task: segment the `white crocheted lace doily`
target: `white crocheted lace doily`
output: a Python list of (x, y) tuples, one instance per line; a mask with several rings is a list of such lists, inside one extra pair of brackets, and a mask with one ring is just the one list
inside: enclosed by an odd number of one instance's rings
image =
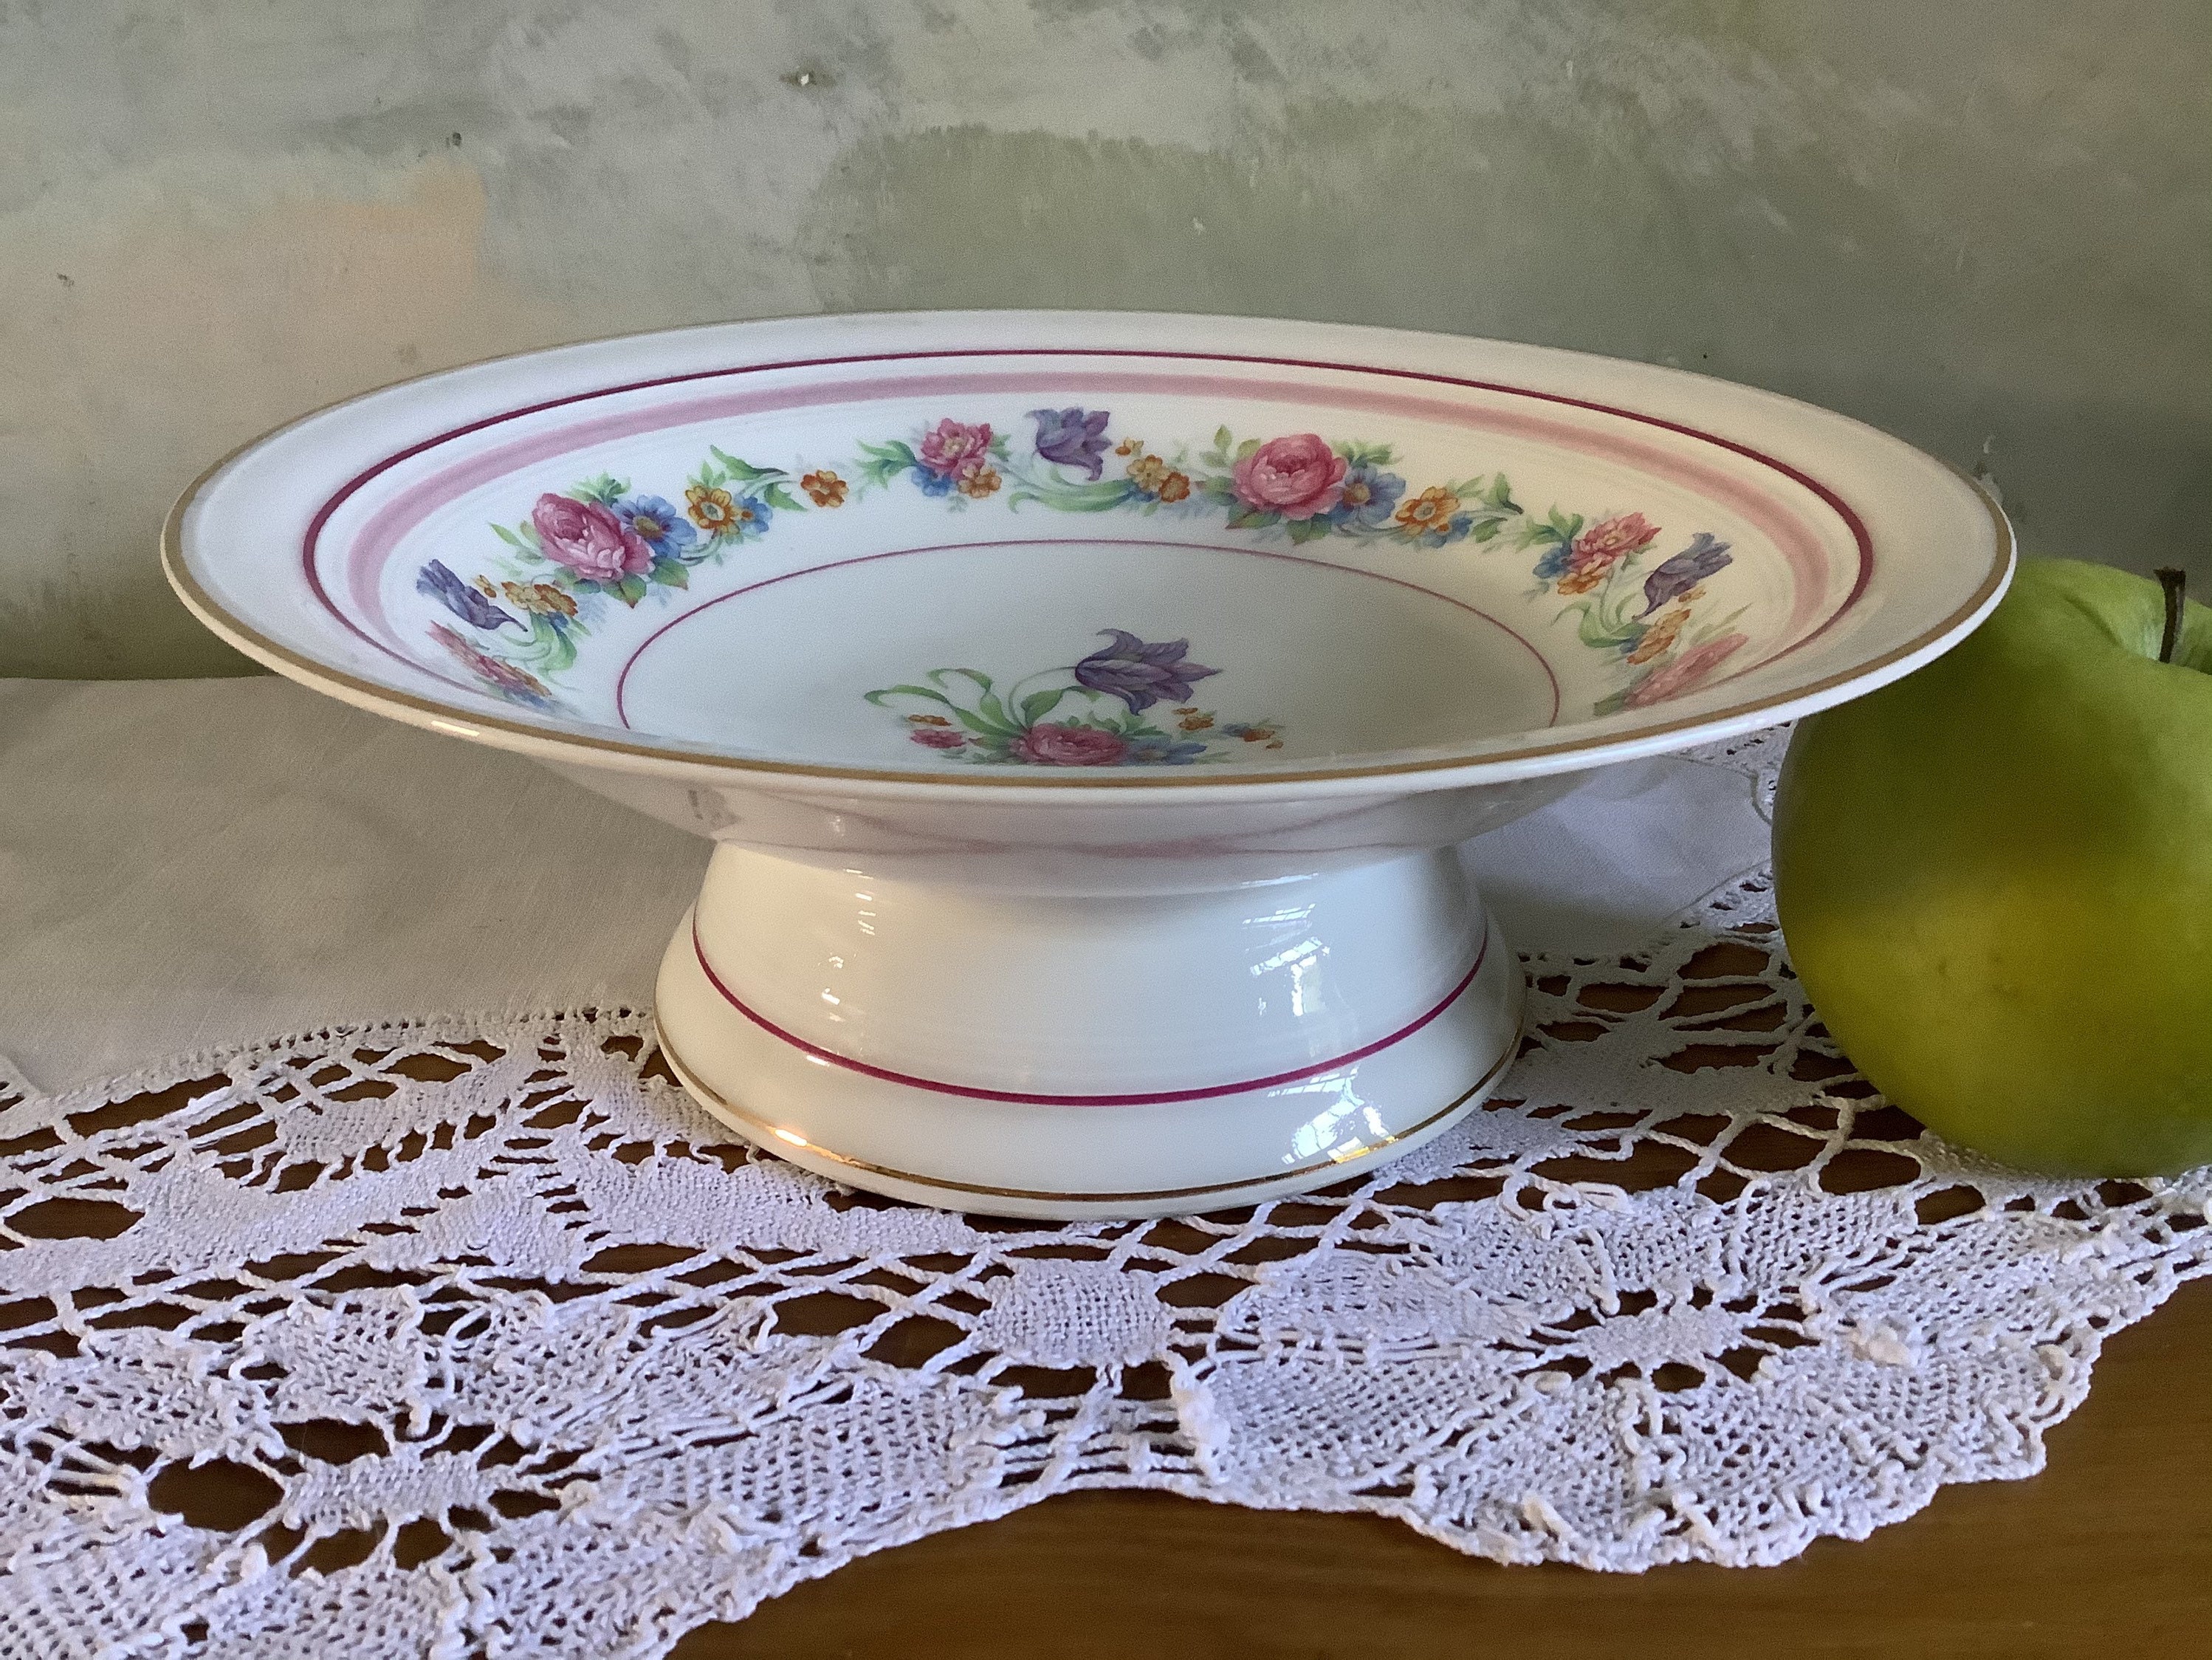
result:
[[(2037, 1180), (1927, 1139), (1837, 1058), (1780, 954), (1761, 876), (1734, 883), (1641, 953), (1611, 960), (1531, 958), (1532, 1036), (1502, 1098), (1412, 1158), (1322, 1194), (1182, 1221), (1045, 1225), (941, 1213), (849, 1193), (736, 1144), (673, 1086), (635, 1011), (381, 1024), (309, 1033), (52, 1098), (0, 1087), (0, 1657), (644, 1656), (858, 1555), (1086, 1487), (1155, 1487), (1248, 1505), (1379, 1513), (1480, 1556), (1626, 1570), (1687, 1559), (1759, 1565), (1911, 1515), (1944, 1482), (2025, 1475), (2041, 1465), (2041, 1432), (2082, 1400), (2100, 1341), (2212, 1266), (2212, 1171), (2140, 1184)], [(1707, 756), (1758, 770), (1771, 741)]]

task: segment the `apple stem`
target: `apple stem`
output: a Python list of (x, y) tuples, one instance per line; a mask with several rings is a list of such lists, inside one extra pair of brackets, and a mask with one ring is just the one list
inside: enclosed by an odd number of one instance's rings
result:
[(2158, 658), (2160, 662), (2170, 664), (2179, 640), (2184, 614), (2184, 604), (2186, 577), (2183, 569), (2163, 566), (2154, 572), (2164, 592), (2165, 611), (2163, 629)]

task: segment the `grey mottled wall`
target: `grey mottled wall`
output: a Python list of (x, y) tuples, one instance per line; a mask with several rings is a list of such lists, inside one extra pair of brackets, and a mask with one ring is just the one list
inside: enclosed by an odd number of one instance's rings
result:
[(1371, 321), (1540, 340), (1693, 367), (1833, 404), (1966, 465), (1987, 455), (2031, 545), (2142, 567), (2179, 556), (2212, 587), (2212, 9), (2201, 0), (1847, 0), (1223, 3), (1221, 0), (0, 0), (0, 673), (191, 673), (238, 666), (167, 597), (152, 553), (164, 507), (204, 462), (288, 415), (413, 372), (540, 344), (681, 322), (824, 309), (1016, 304), (1237, 311)]

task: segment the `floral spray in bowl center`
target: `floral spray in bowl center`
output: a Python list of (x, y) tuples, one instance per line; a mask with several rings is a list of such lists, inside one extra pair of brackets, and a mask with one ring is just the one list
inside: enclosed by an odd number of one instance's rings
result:
[[(1188, 660), (1188, 640), (1147, 643), (1123, 629), (1101, 630), (1112, 642), (1070, 666), (1035, 672), (1000, 688), (989, 675), (972, 667), (933, 668), (922, 678), (926, 684), (897, 685), (866, 692), (867, 702), (904, 714), (911, 741), (952, 760), (1049, 766), (1183, 765), (1223, 761), (1249, 745), (1279, 751), (1282, 729), (1270, 720), (1224, 721), (1191, 703), (1194, 684), (1218, 672)], [(1162, 702), (1176, 705), (1160, 717), (1146, 713)]]

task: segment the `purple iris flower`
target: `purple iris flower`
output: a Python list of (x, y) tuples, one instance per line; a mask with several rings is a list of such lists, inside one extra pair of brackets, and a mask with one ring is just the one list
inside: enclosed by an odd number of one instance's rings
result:
[(521, 628), (520, 621), (468, 585), (441, 562), (433, 559), (419, 572), (416, 586), (418, 592), (439, 600), (447, 610), (479, 629), (495, 630), (509, 623)]
[(1192, 697), (1192, 683), (1218, 672), (1184, 660), (1188, 639), (1148, 644), (1125, 630), (1111, 629), (1100, 631), (1110, 637), (1113, 644), (1085, 658), (1073, 670), (1076, 680), (1089, 690), (1121, 697), (1133, 713), (1139, 713), (1163, 697), (1181, 702)]
[(1730, 564), (1729, 544), (1717, 540), (1711, 532), (1698, 532), (1686, 549), (1666, 560), (1650, 575), (1644, 585), (1645, 608), (1643, 614), (1647, 615)]
[(1029, 412), (1037, 425), (1036, 451), (1042, 459), (1061, 465), (1083, 468), (1089, 480), (1096, 481), (1101, 477), (1106, 442), (1104, 434), (1109, 418), (1107, 411), (1089, 411), (1073, 406), (1060, 410), (1042, 409)]

